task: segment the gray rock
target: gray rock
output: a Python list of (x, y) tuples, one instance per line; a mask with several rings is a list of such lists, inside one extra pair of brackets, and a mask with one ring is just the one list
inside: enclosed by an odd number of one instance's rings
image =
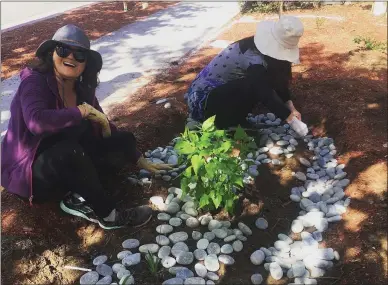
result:
[(174, 166), (178, 164), (178, 157), (175, 155), (171, 155), (168, 160), (167, 163)]
[(233, 235), (230, 235), (225, 238), (224, 237), (224, 242), (228, 242), (226, 243), (233, 241), (237, 239), (236, 235), (232, 234)]
[(192, 235), (193, 240), (199, 240), (203, 237), (202, 236), (201, 232), (195, 231), (194, 232), (193, 230)]
[(239, 222), (238, 225), (239, 229), (246, 235), (252, 235), (252, 231), (248, 226), (241, 222)]
[(96, 284), (97, 285), (110, 285), (112, 281), (112, 277), (109, 275), (110, 276), (106, 276), (99, 280)]
[(340, 259), (340, 255), (339, 255), (338, 251), (334, 251), (333, 253), (334, 257), (334, 259), (338, 261)]
[(173, 219), (172, 217), (169, 221), (169, 224), (172, 226), (177, 227), (181, 226), (182, 222), (182, 219), (175, 217)]
[(122, 260), (122, 264), (125, 266), (130, 266), (139, 264), (141, 260), (141, 256), (140, 253), (136, 253), (131, 255), (130, 255), (126, 257)]
[(160, 225), (156, 227), (156, 231), (159, 233), (164, 235), (172, 232), (173, 231), (173, 227), (171, 225), (163, 224), (164, 225)]
[(269, 157), (265, 154), (261, 154), (257, 156), (256, 160), (260, 161), (261, 160), (268, 158)]
[(213, 218), (211, 217), (213, 216), (204, 215), (206, 216), (201, 216), (199, 219), (201, 223), (201, 225), (205, 225), (204, 226), (208, 225)]
[(292, 144), (293, 146), (297, 146), (298, 144), (298, 143), (295, 139), (291, 138), (289, 141), (291, 145)]
[(184, 282), (184, 285), (205, 285), (206, 283), (205, 279), (204, 279), (200, 277), (189, 277), (191, 278), (187, 278)]
[(161, 263), (164, 268), (168, 268), (172, 267), (176, 264), (176, 260), (173, 258), (169, 256), (165, 256), (167, 257), (162, 258)]
[(169, 246), (163, 246), (159, 249), (158, 256), (158, 257), (162, 259), (163, 258), (170, 255), (171, 251), (171, 247)]
[(210, 231), (211, 231), (215, 229), (218, 229), (222, 227), (222, 223), (220, 221), (216, 220), (211, 220), (208, 225), (209, 232)]
[(172, 248), (171, 253), (172, 251), (172, 255), (176, 256), (175, 257), (182, 251), (188, 252), (189, 250), (189, 249), (186, 243), (182, 242), (177, 242)]
[(199, 263), (197, 263), (194, 268), (196, 273), (197, 273), (197, 275), (204, 278), (204, 276), (205, 278), (208, 272), (206, 268), (203, 264)]
[(207, 248), (209, 244), (209, 240), (204, 238), (202, 239), (200, 239), (197, 243), (197, 248), (199, 249), (203, 249), (203, 250), (207, 249)]
[(181, 213), (179, 216), (181, 219), (186, 221), (188, 219), (192, 217), (192, 216), (185, 213)]
[(288, 244), (294, 243), (293, 242), (293, 240), (288, 236), (284, 234), (281, 233), (279, 234), (278, 235), (279, 240), (286, 242)]
[(274, 262), (270, 264), (269, 268), (271, 276), (276, 280), (280, 280), (283, 276), (283, 271), (279, 264), (275, 262)]
[(225, 254), (229, 254), (233, 252), (233, 248), (232, 245), (228, 244), (224, 244), (221, 248), (221, 253)]
[(125, 258), (127, 256), (132, 254), (132, 252), (127, 250), (123, 250), (125, 251), (122, 251), (117, 254), (117, 258), (121, 260)]
[(301, 172), (297, 172), (296, 174), (295, 172), (295, 176), (298, 180), (305, 181), (306, 181), (306, 176), (305, 174)]
[(80, 284), (83, 285), (95, 284), (98, 280), (99, 278), (99, 274), (95, 271), (90, 271), (81, 276), (80, 280)]
[(169, 214), (165, 213), (160, 213), (157, 215), (157, 219), (161, 221), (168, 221), (171, 217)]
[(255, 223), (256, 227), (260, 229), (264, 229), (263, 230), (268, 228), (268, 223), (266, 219), (262, 218), (258, 218)]
[(235, 252), (239, 252), (242, 251), (243, 247), (243, 243), (239, 240), (235, 240), (237, 241), (234, 241), (232, 245), (233, 249)]
[(157, 237), (156, 235), (156, 240), (157, 244), (162, 245), (160, 246), (164, 246), (169, 245), (170, 241), (169, 238), (165, 237), (167, 236), (162, 235), (158, 235)]
[(120, 270), (126, 270), (125, 266), (123, 264), (119, 263), (115, 263), (112, 267), (113, 272), (117, 274)]
[(250, 258), (251, 262), (255, 265), (259, 265), (262, 264), (265, 258), (265, 256), (264, 252), (260, 250), (257, 250), (251, 254)]
[(279, 240), (274, 243), (274, 246), (277, 250), (285, 252), (289, 252), (290, 250), (290, 248), (289, 243), (281, 240)]
[(186, 220), (186, 225), (191, 228), (194, 228), (199, 226), (200, 225), (199, 221), (195, 218), (193, 217), (191, 217)]
[(300, 163), (305, 166), (308, 167), (312, 166), (311, 165), (311, 163), (306, 159), (302, 157), (300, 158), (299, 159)]
[(180, 209), (180, 208), (179, 204), (178, 204), (174, 202), (170, 202), (170, 203), (171, 204), (167, 205), (166, 212), (170, 214), (176, 214)]
[(171, 180), (172, 179), (170, 175), (164, 175), (163, 174), (162, 179), (167, 182)]
[(243, 235), (237, 235), (237, 239), (244, 242), (245, 241), (247, 241), (247, 238)]
[(265, 257), (272, 256), (272, 252), (266, 248), (262, 247), (259, 249), (264, 252), (263, 253), (265, 254)]
[(216, 273), (212, 272), (208, 272), (206, 275), (207, 278), (213, 281), (215, 281), (219, 280), (219, 277)]
[(124, 276), (132, 275), (130, 274), (132, 273), (128, 270), (124, 268), (124, 270), (120, 270), (117, 274), (117, 278), (120, 279)]
[[(180, 269), (176, 271), (176, 277), (178, 278), (182, 278), (184, 280), (188, 278), (194, 277), (194, 273), (190, 270), (188, 268), (182, 267), (177, 267)], [(173, 267), (168, 270), (171, 271), (169, 270), (175, 267)]]
[(221, 229), (215, 229), (211, 231), (215, 234), (215, 236), (218, 238), (222, 239), (226, 237), (227, 236), (227, 232), (224, 230), (220, 228)]
[(278, 155), (283, 154), (283, 149), (280, 147), (273, 147), (269, 150), (269, 154), (270, 153), (274, 155)]
[(176, 259), (177, 263), (183, 265), (187, 265), (191, 264), (194, 260), (194, 256), (192, 252), (188, 252), (182, 251), (177, 255)]
[(102, 256), (97, 256), (95, 259), (94, 257), (93, 264), (97, 266), (104, 263), (108, 260), (108, 257), (105, 255), (100, 255)]
[(294, 278), (295, 277), (302, 277), (305, 273), (306, 270), (305, 265), (303, 261), (296, 261), (296, 262), (292, 264), (292, 269)]
[(221, 254), (218, 258), (218, 260), (222, 263), (226, 265), (233, 265), (235, 262), (234, 258), (229, 255)]
[(298, 195), (294, 194), (292, 194), (291, 193), (290, 198), (293, 202), (300, 202), (301, 200), (301, 199)]
[(218, 255), (219, 254), (221, 249), (220, 250), (220, 246), (216, 243), (212, 242), (210, 242), (207, 248), (207, 251), (209, 255), (212, 254)]
[(214, 272), (219, 270), (220, 267), (218, 259), (216, 254), (210, 254), (206, 256), (205, 259), (204, 263), (207, 270)]
[(129, 275), (125, 275), (120, 279), (119, 284), (122, 285), (128, 285), (135, 284), (135, 282), (134, 278), (131, 274)]
[(196, 216), (198, 215), (198, 211), (191, 207), (187, 207), (183, 210), (185, 210), (186, 214), (188, 214), (195, 217)]
[(188, 234), (185, 232), (178, 232), (174, 233), (170, 235), (169, 234), (169, 238), (174, 244), (178, 242), (183, 242), (187, 240), (188, 238)]
[(275, 121), (276, 120), (276, 116), (272, 113), (267, 113), (266, 115), (269, 120), (271, 121)]
[(209, 240), (210, 241), (211, 241), (215, 238), (215, 234), (212, 232), (205, 232), (203, 236), (205, 238)]
[(252, 284), (253, 284), (257, 285), (262, 283), (263, 282), (263, 278), (262, 275), (257, 273), (258, 274), (254, 274), (251, 276), (251, 280)]
[(173, 278), (167, 280), (162, 283), (162, 285), (182, 285), (184, 284), (184, 280), (181, 278), (175, 278), (177, 277)]
[(196, 249), (194, 252), (194, 256), (197, 260), (201, 261), (204, 260), (207, 255), (206, 251), (203, 249)]
[(166, 205), (170, 204), (171, 201), (175, 198), (174, 194), (169, 194), (166, 199), (165, 202)]

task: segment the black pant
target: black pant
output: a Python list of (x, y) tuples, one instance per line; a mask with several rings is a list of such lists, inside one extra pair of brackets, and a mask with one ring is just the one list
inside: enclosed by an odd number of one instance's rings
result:
[(98, 171), (114, 171), (119, 170), (133, 158), (133, 154), (136, 150), (136, 141), (134, 135), (129, 132), (114, 132), (110, 138), (98, 139), (90, 137), (89, 139), (78, 139), (67, 138), (56, 141), (53, 145), (42, 150), (38, 150), (38, 154), (32, 166), (32, 179), (34, 200), (41, 201), (53, 200), (64, 195), (70, 191), (78, 194), (83, 197), (86, 201), (93, 209), (98, 216), (105, 217), (115, 208), (115, 203), (112, 198), (104, 188), (99, 178)]
[(223, 129), (228, 127), (246, 124), (246, 117), (248, 113), (252, 112), (253, 109), (260, 101), (272, 112), (279, 117), (284, 120), (290, 115), (290, 111), (273, 89), (269, 88), (265, 82), (260, 82), (258, 75), (230, 81), (214, 89), (209, 93), (205, 107), (204, 115), (205, 119), (210, 117), (216, 115), (215, 125), (219, 128)]

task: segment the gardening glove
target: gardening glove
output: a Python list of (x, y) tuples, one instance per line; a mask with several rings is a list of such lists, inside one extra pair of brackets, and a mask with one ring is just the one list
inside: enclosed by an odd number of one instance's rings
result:
[(287, 123), (291, 126), (291, 127), (299, 136), (303, 137), (307, 135), (308, 131), (307, 125), (298, 119), (299, 118), (293, 117), (291, 121)]
[(166, 164), (157, 164), (149, 162), (149, 161), (142, 156), (141, 156), (137, 162), (137, 166), (142, 169), (145, 169), (153, 173), (157, 172), (159, 170), (171, 170), (173, 169), (170, 165)]
[(296, 117), (297, 119), (301, 121), (301, 114), (298, 110), (294, 109), (292, 110), (291, 111), (292, 115)]
[(102, 134), (104, 138), (106, 137), (110, 137), (111, 135), (111, 131), (108, 119), (107, 119), (106, 115), (96, 109), (90, 105), (86, 103), (83, 103), (83, 107), (84, 105), (87, 111), (87, 114), (85, 118), (86, 118), (100, 125), (102, 129)]

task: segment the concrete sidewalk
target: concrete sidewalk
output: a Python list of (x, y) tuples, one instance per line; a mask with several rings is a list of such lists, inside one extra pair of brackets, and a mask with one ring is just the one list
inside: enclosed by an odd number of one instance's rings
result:
[[(99, 77), (101, 83), (97, 90), (97, 96), (104, 110), (108, 111), (111, 104), (120, 103), (138, 88), (147, 83), (147, 76), (167, 67), (171, 62), (181, 59), (184, 55), (216, 36), (219, 32), (239, 11), (238, 2), (180, 2), (175, 5), (154, 14), (143, 20), (130, 24), (111, 34), (98, 39), (92, 42), (92, 49), (98, 50), (102, 54), (104, 65)], [(10, 104), (20, 81), (17, 75), (2, 82), (0, 107), (1, 115), (0, 130), (3, 136), (8, 124)]]

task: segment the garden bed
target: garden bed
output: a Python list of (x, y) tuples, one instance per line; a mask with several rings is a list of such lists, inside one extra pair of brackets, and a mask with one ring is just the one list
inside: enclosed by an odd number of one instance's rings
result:
[[(377, 25), (381, 19), (371, 16), (370, 12), (359, 6), (341, 7), (324, 7), (316, 13), (344, 17), (343, 22), (327, 20), (318, 27), (315, 19), (304, 18), (305, 32), (301, 44), (301, 65), (293, 69), (295, 103), (314, 135), (332, 137), (337, 147), (339, 163), (346, 163), (346, 171), (351, 182), (345, 194), (353, 199), (342, 221), (334, 225), (324, 234), (324, 246), (333, 248), (340, 253), (341, 259), (326, 276), (332, 278), (320, 279), (318, 284), (385, 284), (387, 280), (387, 176), (387, 132), (387, 55), (379, 51), (360, 50), (353, 40), (357, 35), (370, 36), (380, 41), (387, 41), (386, 27)], [(2, 201), (2, 284), (76, 284), (82, 272), (66, 270), (62, 267), (69, 264), (92, 268), (92, 260), (96, 255), (107, 254), (113, 261), (121, 248), (121, 243), (128, 238), (138, 238), (142, 244), (154, 241), (156, 235), (155, 228), (159, 223), (156, 219), (140, 230), (128, 229), (113, 231), (104, 231), (86, 221), (68, 216), (61, 212), (57, 204), (35, 205), (31, 208), (26, 204), (3, 192)], [(201, 69), (220, 49), (204, 48), (180, 65), (173, 66), (135, 94), (125, 103), (113, 109), (109, 116), (119, 127), (131, 130), (136, 134), (142, 151), (166, 145), (183, 131), (186, 115), (186, 108), (183, 102), (183, 96), (190, 82)], [(305, 147), (301, 144), (294, 157), (287, 160), (285, 166), (260, 166), (255, 191), (245, 198), (234, 223), (241, 220), (253, 229), (253, 235), (245, 242), (243, 251), (232, 255), (237, 263), (220, 272), (223, 284), (248, 284), (252, 273), (262, 273), (265, 278), (269, 275), (262, 266), (253, 266), (249, 259), (252, 252), (262, 246), (269, 247), (276, 241), (278, 233), (288, 233), (292, 220), (296, 218), (300, 209), (296, 204), (289, 202), (290, 189), (299, 184), (290, 174), (303, 168), (296, 158), (305, 154)], [(149, 187), (133, 187), (126, 179), (130, 168), (115, 177), (104, 177), (104, 181), (123, 207), (149, 203), (149, 197), (156, 195), (166, 196), (171, 183), (156, 181)], [(255, 24), (241, 23), (233, 26), (218, 37), (219, 40), (235, 41), (254, 32)], [(145, 262), (132, 270), (137, 284), (154, 284), (166, 279), (168, 274), (162, 273), (157, 280), (148, 273)], [(254, 222), (258, 216), (266, 217), (270, 227), (265, 231), (254, 229)], [(172, 105), (169, 110), (150, 102), (168, 96)], [(269, 277), (268, 284), (287, 284), (286, 279), (275, 281)], [(315, 14), (317, 11), (304, 11), (297, 14)], [(179, 182), (175, 180), (172, 185), (179, 186)]]

